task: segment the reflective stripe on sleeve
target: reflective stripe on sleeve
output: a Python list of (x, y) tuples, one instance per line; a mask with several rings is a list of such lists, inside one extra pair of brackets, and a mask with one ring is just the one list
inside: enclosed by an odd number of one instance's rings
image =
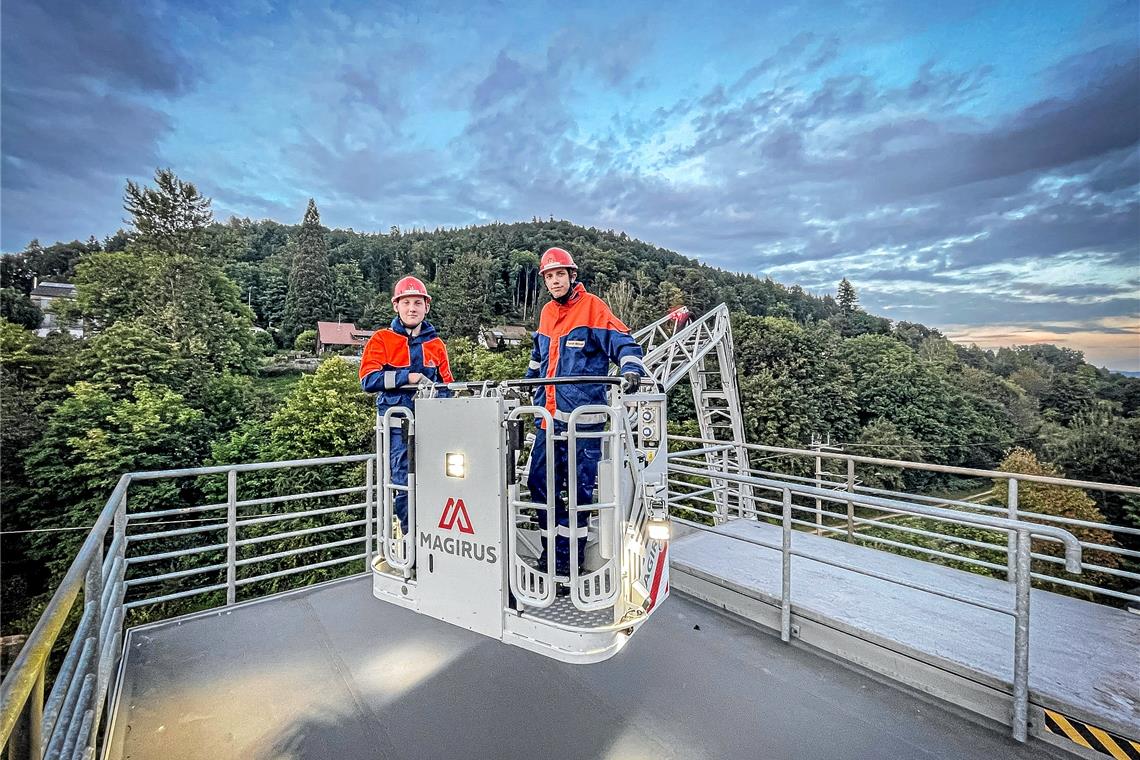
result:
[(392, 389), (396, 387), (396, 371), (384, 371), (384, 387), (387, 389)]
[[(584, 425), (605, 423), (609, 418), (609, 414), (602, 412), (596, 413), (585, 413), (578, 415), (577, 419), (578, 423)], [(571, 413), (565, 412), (561, 410), (556, 410), (553, 415), (556, 420), (568, 424), (570, 419)]]
[(631, 355), (622, 359), (621, 365), (623, 372), (627, 364), (634, 364), (641, 368), (642, 370), (647, 372), (645, 365), (642, 359), (636, 356)]

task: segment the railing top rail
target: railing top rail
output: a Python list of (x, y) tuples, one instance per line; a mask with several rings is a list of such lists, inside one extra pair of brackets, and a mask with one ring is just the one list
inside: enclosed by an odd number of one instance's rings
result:
[(331, 457), (238, 464), (139, 472), (129, 473), (131, 481), (141, 481), (168, 478), (177, 478), (226, 473), (230, 471), (245, 472), (272, 469), (280, 469), (313, 466), (327, 464), (337, 464), (363, 462), (375, 458), (374, 453)]
[[(996, 479), (1016, 478), (1021, 481), (1113, 492), (1140, 495), (1140, 487), (1126, 485), (999, 471), (881, 458), (821, 450), (789, 448), (757, 444), (740, 444), (751, 450), (799, 456), (853, 461), (859, 463), (938, 472)], [(696, 437), (670, 434), (669, 439), (704, 444), (723, 442)], [(683, 455), (687, 452), (676, 452)]]
[[(1076, 537), (1068, 531), (1054, 526), (1037, 524), (1015, 519), (994, 517), (946, 509), (851, 492), (841, 492), (778, 480), (741, 475), (729, 472), (716, 472), (715, 477), (719, 480), (735, 482), (803, 495), (830, 501), (850, 501), (863, 505), (882, 507), (905, 513), (935, 518), (945, 521), (1014, 532), (1026, 532), (1034, 536), (1054, 538), (1064, 544), (1066, 571), (1079, 575), (1082, 549)], [(711, 471), (707, 469), (670, 465), (675, 472), (709, 477)]]

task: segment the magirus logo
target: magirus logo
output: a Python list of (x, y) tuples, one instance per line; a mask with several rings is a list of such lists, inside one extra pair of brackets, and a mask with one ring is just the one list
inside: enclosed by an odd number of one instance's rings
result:
[(449, 498), (446, 503), (438, 525), (440, 529), (449, 530), (456, 526), (461, 533), (474, 534), (473, 526), (465, 505), (462, 499)]
[[(473, 541), (451, 537), (445, 537), (420, 531), (419, 546), (433, 551), (437, 551), (458, 557), (494, 563), (498, 560), (496, 547)], [(457, 529), (460, 533), (473, 535), (475, 531), (470, 516), (462, 499), (448, 498), (438, 524), (438, 529), (449, 530)]]

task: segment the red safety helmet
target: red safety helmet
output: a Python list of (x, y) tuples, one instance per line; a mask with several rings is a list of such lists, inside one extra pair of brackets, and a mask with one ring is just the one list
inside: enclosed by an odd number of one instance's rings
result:
[(570, 254), (562, 248), (552, 247), (547, 250), (541, 257), (539, 273), (542, 274), (550, 270), (560, 268), (572, 269), (576, 271), (578, 268)]
[(403, 297), (416, 296), (423, 297), (429, 305), (432, 297), (428, 294), (425, 286), (421, 280), (413, 276), (405, 276), (398, 281), (395, 286), (393, 291), (392, 302), (394, 306)]

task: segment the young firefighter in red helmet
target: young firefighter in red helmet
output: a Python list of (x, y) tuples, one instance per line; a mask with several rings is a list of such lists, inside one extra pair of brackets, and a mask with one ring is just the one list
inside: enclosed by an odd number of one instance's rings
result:
[[(636, 392), (645, 373), (641, 348), (624, 325), (601, 299), (587, 292), (577, 280), (577, 267), (569, 252), (553, 246), (542, 255), (539, 271), (553, 300), (543, 307), (527, 378), (606, 375), (611, 361), (619, 366), (623, 379), (622, 392)], [(567, 441), (557, 441), (555, 445), (555, 496), (557, 531), (555, 546), (555, 574), (568, 578), (570, 563), (569, 537), (574, 536), (578, 542), (579, 572), (584, 561), (588, 514), (578, 512), (578, 525), (571, 529), (565, 493), (568, 482)], [(608, 403), (605, 384), (568, 384), (537, 387), (534, 403), (550, 411), (554, 419), (556, 433), (565, 434), (570, 414), (579, 406)], [(600, 438), (578, 439), (576, 450), (577, 504), (592, 504), (601, 447)], [(540, 431), (536, 437), (527, 484), (534, 502), (547, 501), (546, 462), (547, 455), (545, 435)], [(591, 420), (588, 414), (579, 418), (579, 431), (595, 431), (602, 429), (606, 419)], [(545, 570), (548, 550), (544, 540), (538, 567)], [(546, 511), (538, 510), (540, 528), (546, 529)]]
[[(416, 385), (423, 380), (439, 383), (453, 383), (445, 344), (437, 335), (435, 329), (425, 318), (430, 309), (431, 300), (422, 281), (412, 276), (405, 276), (395, 284), (392, 299), (393, 307), (397, 314), (388, 328), (375, 332), (365, 346), (359, 373), (361, 385), (366, 392), (376, 392), (378, 413), (382, 415), (390, 408), (396, 406), (412, 409), (414, 390), (400, 388), (407, 385)], [(407, 446), (400, 428), (396, 427), (391, 432), (390, 466), (393, 484), (407, 485), (408, 463)], [(396, 492), (394, 507), (404, 535), (409, 531), (406, 492)], [(446, 388), (440, 388), (439, 395), (450, 395)]]

